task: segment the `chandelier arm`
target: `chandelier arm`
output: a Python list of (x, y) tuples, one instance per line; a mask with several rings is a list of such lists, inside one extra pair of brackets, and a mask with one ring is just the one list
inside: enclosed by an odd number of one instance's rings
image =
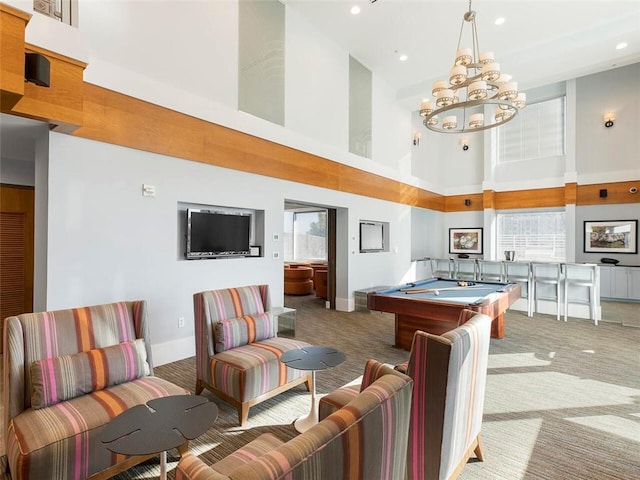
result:
[[(479, 100), (473, 100), (441, 107), (426, 116), (423, 121), (424, 125), (430, 130), (441, 133), (463, 133), (483, 131), (497, 126), (506, 124), (514, 118), (518, 114), (519, 110), (510, 100), (502, 100), (496, 97)], [(466, 126), (466, 110), (477, 107), (482, 107), (488, 105), (499, 105), (512, 113), (500, 122), (492, 122), (479, 127), (473, 128)], [(428, 122), (431, 118), (449, 111), (458, 109), (463, 109), (465, 121), (461, 128), (449, 129), (445, 129), (436, 125), (430, 125)]]

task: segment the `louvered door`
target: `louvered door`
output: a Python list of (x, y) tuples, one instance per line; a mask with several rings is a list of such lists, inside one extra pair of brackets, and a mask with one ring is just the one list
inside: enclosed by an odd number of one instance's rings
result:
[[(34, 190), (30, 187), (2, 186), (0, 188), (0, 327), (3, 327), (5, 317), (33, 311), (33, 228), (34, 206)], [(2, 351), (2, 342), (0, 342), (0, 354)]]

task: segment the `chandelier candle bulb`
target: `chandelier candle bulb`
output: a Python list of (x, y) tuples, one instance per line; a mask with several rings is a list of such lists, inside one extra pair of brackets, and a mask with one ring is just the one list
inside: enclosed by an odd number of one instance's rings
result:
[(420, 114), (420, 115), (424, 117), (431, 113), (433, 110), (433, 102), (430, 100), (425, 100), (421, 103)]
[(500, 67), (499, 63), (488, 63), (483, 65), (481, 75), (482, 79), (486, 81), (493, 81), (497, 80), (500, 76)]
[(433, 96), (437, 96), (437, 93), (442, 90), (447, 89), (447, 85), (448, 86), (446, 81), (436, 81), (435, 83), (434, 81), (432, 88), (432, 92)]
[(444, 117), (442, 125), (444, 129), (448, 129), (448, 130), (457, 128), (457, 118), (454, 114), (453, 116), (450, 116)]
[(449, 89), (445, 89), (437, 92), (437, 96), (436, 105), (442, 107), (448, 106), (454, 103), (454, 95), (453, 90)]
[(450, 83), (453, 85), (459, 85), (463, 83), (467, 80), (467, 67), (460, 65), (453, 67), (450, 71)]
[(472, 63), (472, 58), (473, 52), (471, 48), (461, 48), (463, 49), (458, 49), (456, 54), (455, 65), (460, 65), (464, 66), (468, 65)]
[(478, 128), (484, 125), (484, 114), (480, 113), (475, 113), (477, 114), (472, 114), (470, 118), (469, 125), (472, 128)]
[(486, 98), (487, 94), (487, 85), (485, 81), (479, 80), (481, 81), (476, 81), (470, 84), (468, 90), (468, 98), (471, 100), (478, 100)]
[(500, 74), (499, 78), (496, 81), (497, 84), (500, 85), (504, 83), (509, 82), (512, 78), (512, 76), (508, 74)]
[(498, 91), (498, 98), (505, 100), (514, 100), (517, 96), (518, 93), (517, 88), (517, 82), (507, 82), (500, 85)]
[(481, 51), (479, 60), (481, 64), (493, 63), (495, 59), (494, 54), (494, 52), (490, 51), (487, 52), (482, 52)]
[(434, 116), (428, 119), (429, 120), (425, 119), (424, 124), (427, 125), (434, 126), (432, 125), (437, 125), (438, 121), (438, 117), (439, 116), (435, 115)]
[(498, 122), (503, 122), (507, 120), (508, 118), (512, 116), (513, 112), (513, 111), (507, 108), (504, 109), (498, 106), (495, 110), (495, 120)]

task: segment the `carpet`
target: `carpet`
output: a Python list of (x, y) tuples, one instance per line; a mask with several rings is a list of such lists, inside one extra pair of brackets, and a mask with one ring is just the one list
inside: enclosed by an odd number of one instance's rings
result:
[[(482, 433), (485, 453), (485, 462), (470, 461), (459, 476), (459, 480), (625, 480), (640, 479), (640, 329), (603, 322), (598, 326), (587, 320), (569, 318), (568, 322), (556, 321), (554, 316), (536, 314), (532, 319), (520, 312), (509, 311), (505, 317), (505, 339), (491, 339), (489, 366)], [(324, 299), (286, 296), (286, 305), (297, 309), (296, 338), (318, 345), (332, 346), (344, 352), (348, 359), (340, 366), (316, 373), (318, 395), (329, 392), (361, 375), (366, 359), (373, 358), (393, 365), (408, 360), (408, 352), (393, 347), (394, 316), (377, 312), (338, 312), (324, 309)], [(210, 465), (267, 431), (286, 441), (298, 434), (291, 425), (297, 417), (309, 412), (310, 395), (302, 385), (251, 408), (248, 424), (238, 427), (236, 410), (206, 391), (202, 393), (219, 406), (219, 418), (206, 433), (190, 443), (190, 449)], [(193, 391), (195, 383), (195, 358), (189, 358), (155, 368), (155, 374)], [(115, 477), (119, 480), (158, 478), (160, 461), (152, 459)], [(178, 451), (170, 451), (168, 457), (169, 478), (173, 480)]]

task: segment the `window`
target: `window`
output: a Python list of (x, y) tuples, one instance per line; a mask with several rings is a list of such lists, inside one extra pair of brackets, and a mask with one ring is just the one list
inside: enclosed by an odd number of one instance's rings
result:
[(77, 16), (78, 2), (74, 0), (34, 0), (33, 5), (34, 11), (38, 12), (61, 21), (63, 23), (73, 26), (77, 26)]
[(565, 211), (538, 211), (536, 212), (508, 213), (497, 213), (497, 240), (498, 258), (504, 258), (504, 251), (515, 251), (515, 261), (541, 261), (562, 262), (566, 261), (565, 228)]
[(301, 212), (285, 211), (284, 230), (284, 261), (327, 261), (327, 210), (321, 211), (307, 211)]
[(497, 157), (498, 163), (533, 160), (565, 155), (565, 96), (527, 105), (523, 110), (519, 111), (515, 118), (501, 127), (497, 131)]

